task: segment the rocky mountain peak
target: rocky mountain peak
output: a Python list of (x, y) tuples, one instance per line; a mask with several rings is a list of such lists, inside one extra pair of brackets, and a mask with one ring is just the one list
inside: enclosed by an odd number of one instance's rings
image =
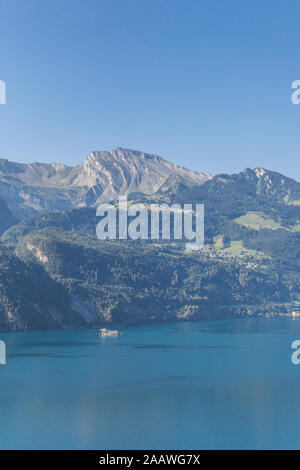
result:
[(155, 193), (171, 175), (177, 175), (186, 181), (196, 184), (201, 184), (211, 178), (210, 174), (196, 172), (175, 164), (157, 155), (126, 148), (118, 147), (111, 151), (93, 151), (89, 153), (83, 163), (73, 167), (58, 163), (30, 163), (26, 164), (10, 162), (0, 158), (0, 197), (6, 200), (13, 213), (20, 218), (51, 210), (68, 210), (74, 207), (82, 207), (93, 206), (100, 203), (115, 200), (121, 194), (141, 193), (149, 195)]

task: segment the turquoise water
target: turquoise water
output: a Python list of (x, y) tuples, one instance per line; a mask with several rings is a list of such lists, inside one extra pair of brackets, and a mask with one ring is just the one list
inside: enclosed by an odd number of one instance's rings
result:
[(0, 338), (7, 342), (7, 366), (0, 366), (0, 449), (128, 449), (140, 448), (203, 449), (300, 449), (300, 367), (291, 363), (291, 341), (300, 338), (300, 320), (279, 319), (249, 319), (185, 323), (127, 328), (123, 329), (124, 334), (117, 338), (98, 338), (96, 330), (0, 334)]

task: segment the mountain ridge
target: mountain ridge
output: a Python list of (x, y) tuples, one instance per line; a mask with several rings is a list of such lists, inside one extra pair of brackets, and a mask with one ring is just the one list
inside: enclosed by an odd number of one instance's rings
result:
[[(300, 183), (279, 173), (260, 168), (248, 169), (232, 175), (222, 174), (204, 177), (182, 170), (172, 173), (177, 167), (159, 157), (130, 153), (120, 150), (116, 160), (105, 153), (89, 154), (80, 171), (57, 164), (46, 167), (37, 163), (26, 168), (26, 183), (20, 179), (20, 169), (9, 162), (0, 162), (0, 193), (7, 189), (13, 199), (12, 205), (23, 217), (22, 221), (11, 220), (12, 226), (1, 235), (0, 250), (0, 330), (12, 330), (62, 328), (80, 328), (102, 324), (134, 324), (207, 318), (221, 318), (238, 315), (251, 315), (290, 314), (300, 302)], [(95, 205), (103, 193), (98, 177), (102, 172), (104, 158), (107, 178), (111, 176), (116, 198), (124, 189), (132, 202), (157, 203), (203, 203), (205, 207), (205, 245), (203, 250), (194, 254), (185, 253), (182, 242), (152, 241), (99, 241), (95, 232), (98, 221)], [(149, 176), (155, 174), (158, 189), (151, 194), (133, 189), (145, 189)], [(79, 186), (78, 178), (84, 178), (89, 177), (92, 187)], [(11, 213), (4, 200), (2, 206), (4, 218)], [(56, 186), (59, 174), (60, 181), (68, 181), (68, 188)], [(37, 171), (44, 185), (33, 185)], [(135, 183), (135, 178), (139, 173), (139, 164), (144, 170)], [(47, 186), (48, 178), (53, 178), (53, 186)], [(127, 162), (133, 167), (126, 175)], [(24, 212), (34, 216), (24, 219)]]
[(55, 210), (68, 210), (73, 208), (93, 206), (102, 202), (108, 202), (114, 200), (121, 194), (140, 193), (151, 194), (157, 191), (170, 175), (177, 174), (185, 181), (200, 184), (212, 178), (211, 174), (197, 172), (175, 164), (159, 156), (139, 151), (119, 147), (110, 152), (102, 151), (89, 153), (84, 162), (73, 167), (57, 163), (15, 163), (5, 159), (0, 159), (0, 197), (6, 201), (12, 213), (20, 219)]

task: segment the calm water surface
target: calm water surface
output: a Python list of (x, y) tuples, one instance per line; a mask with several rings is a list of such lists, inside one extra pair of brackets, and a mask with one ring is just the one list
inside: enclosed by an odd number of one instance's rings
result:
[(300, 367), (291, 363), (291, 341), (300, 338), (300, 320), (279, 319), (247, 319), (174, 324), (127, 328), (123, 329), (123, 335), (117, 338), (98, 338), (96, 330), (0, 334), (0, 338), (7, 343), (7, 366), (0, 366), (0, 449), (113, 449), (154, 448), (190, 449), (300, 449)]

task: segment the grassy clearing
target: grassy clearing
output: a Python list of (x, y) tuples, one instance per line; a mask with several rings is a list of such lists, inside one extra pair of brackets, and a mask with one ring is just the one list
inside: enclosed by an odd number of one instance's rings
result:
[(223, 235), (219, 235), (215, 237), (214, 238), (214, 248), (217, 250), (221, 250), (225, 252), (228, 252), (234, 255), (238, 256), (245, 255), (250, 255), (259, 258), (267, 256), (262, 252), (256, 250), (250, 249), (245, 248), (243, 244), (242, 240), (238, 240), (232, 241), (230, 243), (230, 247), (226, 248), (224, 248), (223, 239)]
[(281, 229), (293, 232), (300, 232), (300, 223), (294, 226), (285, 227), (279, 224), (272, 219), (266, 217), (263, 213), (253, 212), (248, 212), (244, 215), (234, 220), (234, 222), (251, 229), (258, 230), (266, 228), (267, 229), (276, 230)]
[(234, 222), (252, 229), (257, 230), (264, 228), (275, 230), (280, 229), (284, 229), (284, 227), (279, 224), (272, 219), (268, 218), (265, 217), (264, 214), (256, 212), (247, 212), (246, 215), (240, 217), (234, 220)]
[(250, 249), (245, 248), (243, 244), (242, 240), (238, 240), (234, 241), (231, 241), (230, 246), (229, 248), (224, 249), (224, 251), (227, 251), (234, 255), (239, 255), (239, 256), (244, 254), (247, 255), (251, 255), (260, 258), (265, 256), (266, 255), (262, 252), (256, 250)]
[(223, 235), (219, 235), (215, 237), (214, 238), (214, 248), (220, 250), (218, 249), (222, 249), (224, 247), (223, 242)]

